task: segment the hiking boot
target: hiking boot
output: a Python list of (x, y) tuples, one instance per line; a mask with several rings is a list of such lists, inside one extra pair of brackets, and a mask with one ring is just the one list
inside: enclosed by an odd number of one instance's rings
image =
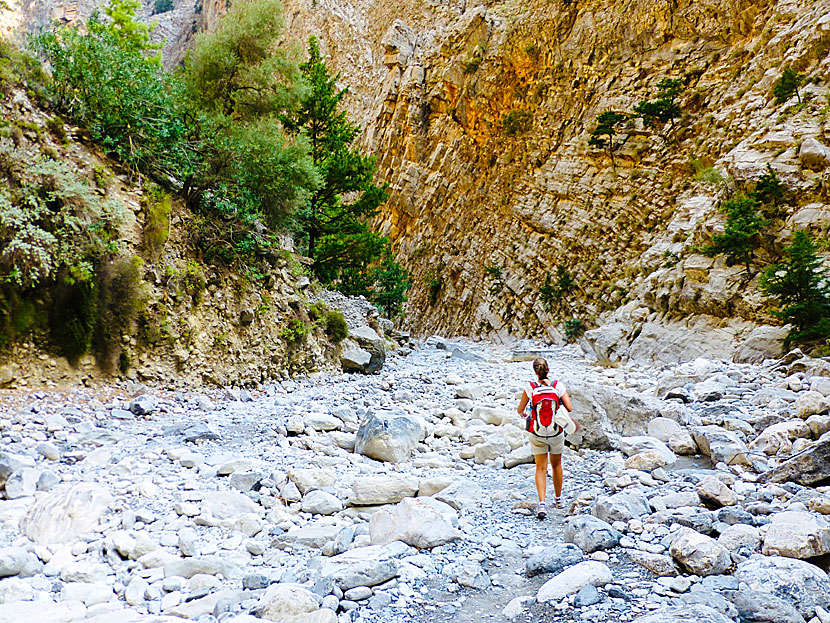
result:
[(546, 518), (547, 513), (544, 500), (538, 503), (536, 514), (536, 518), (541, 520)]

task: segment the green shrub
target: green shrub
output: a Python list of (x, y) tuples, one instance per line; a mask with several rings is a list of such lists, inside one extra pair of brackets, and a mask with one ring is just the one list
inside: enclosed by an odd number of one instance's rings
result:
[(174, 10), (174, 5), (172, 0), (155, 0), (152, 15), (162, 14)]
[(475, 73), (479, 68), (484, 59), (477, 57), (473, 57), (464, 63), (463, 74), (467, 75)]
[(794, 71), (791, 67), (786, 67), (774, 85), (773, 90), (773, 94), (775, 98), (775, 102), (779, 105), (784, 103), (792, 97), (792, 95), (796, 95), (800, 104), (801, 100), (798, 88), (803, 81), (805, 76)]
[(669, 124), (673, 130), (675, 119), (680, 117), (682, 112), (675, 100), (680, 94), (685, 85), (684, 78), (672, 79), (667, 78), (658, 83), (656, 98), (652, 100), (642, 100), (633, 108), (636, 115), (642, 119), (645, 127)]
[(387, 318), (393, 318), (401, 313), (403, 304), (407, 300), (406, 293), (412, 286), (408, 272), (398, 263), (386, 244), (381, 261), (370, 271), (373, 283), (371, 288), (370, 299), (383, 310)]
[[(13, 185), (12, 180), (0, 189), (0, 279), (13, 282), (22, 289), (28, 289), (53, 280), (63, 272), (74, 271), (91, 275), (95, 264), (101, 257), (117, 255), (119, 229), (124, 217), (124, 206), (112, 200), (100, 198), (68, 165), (42, 157), (26, 168), (23, 185)], [(11, 161), (26, 162), (24, 155), (0, 140), (0, 161), (5, 157)]]
[(297, 318), (292, 318), (284, 328), (279, 332), (279, 336), (284, 340), (292, 344), (297, 344), (304, 343), (307, 339), (310, 330), (308, 325), (301, 319)]
[(795, 326), (788, 336), (788, 341), (804, 342), (830, 338), (830, 274), (822, 265), (815, 243), (809, 235), (803, 231), (796, 231), (789, 246), (784, 249), (784, 259), (779, 263), (770, 266), (762, 273), (760, 284), (762, 291), (778, 300), (779, 308), (773, 314)]
[(784, 200), (787, 190), (774, 170), (767, 164), (766, 172), (759, 177), (752, 192), (752, 196), (763, 205), (768, 206), (776, 207)]
[(709, 255), (724, 253), (731, 264), (740, 262), (744, 264), (749, 272), (754, 249), (758, 246), (758, 234), (767, 226), (767, 222), (758, 212), (758, 202), (753, 198), (742, 193), (738, 193), (721, 204), (720, 211), (728, 216), (723, 233), (712, 236), (712, 244), (704, 248), (704, 252)]
[(569, 344), (574, 342), (585, 332), (585, 328), (581, 320), (576, 317), (569, 318), (571, 319), (566, 320), (563, 326), (565, 339)]
[(188, 260), (186, 271), (182, 279), (182, 283), (185, 290), (191, 298), (193, 304), (197, 305), (201, 303), (207, 283), (206, 279), (198, 263), (193, 260)]
[(138, 23), (119, 17), (120, 22), (105, 25), (96, 15), (86, 23), (86, 33), (74, 27), (65, 27), (39, 35), (34, 40), (35, 46), (51, 65), (53, 79), (49, 92), (57, 107), (66, 113), (74, 122), (87, 128), (92, 138), (129, 167), (143, 170), (159, 168), (184, 176), (192, 169), (191, 152), (187, 147), (185, 138), (189, 129), (173, 96), (175, 77), (165, 74), (158, 59), (145, 57), (148, 44), (138, 44), (150, 35), (138, 28)]
[(437, 276), (431, 272), (426, 274), (425, 279), (427, 287), (429, 303), (434, 306), (437, 302), (443, 287), (443, 277), (439, 275)]
[(567, 294), (573, 291), (576, 287), (576, 283), (566, 267), (559, 265), (556, 268), (556, 281), (554, 285), (550, 271), (546, 272), (545, 279), (540, 289), (540, 300), (544, 308), (550, 312), (554, 304), (559, 302)]
[(502, 290), (504, 286), (504, 281), (503, 274), (504, 266), (494, 265), (485, 266), (485, 273), (492, 281), (492, 282), (488, 289), (489, 293), (494, 296), (498, 295)]
[(334, 310), (328, 310), (324, 316), (325, 322), (325, 331), (328, 336), (334, 343), (338, 343), (347, 338), (349, 334), (347, 322), (342, 312)]
[(524, 47), (524, 52), (531, 58), (535, 60), (539, 59), (541, 52), (539, 45), (534, 42), (531, 42)]
[(530, 111), (514, 110), (504, 115), (502, 119), (502, 129), (504, 134), (508, 136), (516, 136), (524, 133), (530, 130), (533, 125), (533, 115)]

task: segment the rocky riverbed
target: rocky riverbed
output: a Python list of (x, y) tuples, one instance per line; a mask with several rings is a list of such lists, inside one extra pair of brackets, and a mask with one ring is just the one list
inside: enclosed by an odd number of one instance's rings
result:
[(829, 514), (830, 363), (796, 353), (756, 365), (702, 360), (669, 366), (600, 368), (574, 347), (544, 350), (554, 375), (567, 385), (583, 428), (564, 455), (566, 504), (541, 522), (532, 515), (535, 492), (530, 453), (515, 406), (524, 383), (532, 378), (531, 365), (504, 347), (432, 338), (389, 355), (380, 374), (308, 378), (248, 390), (228, 389), (198, 394), (135, 385), (0, 396), (0, 484), (0, 622), (162, 623), (182, 621), (252, 623), (263, 620), (291, 623), (430, 621), (611, 621), (720, 623), (742, 621), (830, 623)]

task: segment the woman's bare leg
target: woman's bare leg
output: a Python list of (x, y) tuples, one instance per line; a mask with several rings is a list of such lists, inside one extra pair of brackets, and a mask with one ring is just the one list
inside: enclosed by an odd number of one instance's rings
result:
[[(538, 495), (540, 501), (544, 502), (546, 498), (546, 482), (548, 459), (548, 454), (539, 454), (534, 456), (536, 466), (535, 477), (535, 481)], [(561, 491), (561, 468), (559, 486)]]
[[(550, 460), (552, 467), (554, 488), (556, 497), (560, 497), (562, 492), (563, 484), (563, 470), (561, 460), (561, 454), (550, 454)], [(538, 489), (539, 475), (538, 467), (539, 463), (537, 461), (537, 470), (536, 475), (537, 487)]]

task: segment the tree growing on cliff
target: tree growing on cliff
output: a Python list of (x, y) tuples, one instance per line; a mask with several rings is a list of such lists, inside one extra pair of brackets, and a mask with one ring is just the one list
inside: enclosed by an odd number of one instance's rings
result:
[(341, 105), (348, 90), (337, 86), (340, 76), (331, 74), (324, 60), (316, 37), (310, 37), (308, 49), (308, 60), (299, 67), (309, 87), (297, 107), (281, 116), (285, 127), (294, 134), (304, 136), (308, 142), (311, 159), (321, 178), (320, 187), (310, 194), (306, 203), (295, 216), (316, 276), (324, 283), (333, 284), (347, 293), (365, 294), (388, 311), (399, 309), (403, 293), (408, 287), (408, 277), (389, 252), (387, 240), (371, 230), (369, 221), (388, 196), (387, 186), (374, 184), (375, 158), (363, 155), (351, 146), (361, 129), (349, 121)]
[(685, 85), (683, 78), (673, 79), (667, 78), (658, 83), (656, 98), (652, 100), (641, 100), (634, 108), (635, 115), (641, 118), (646, 127), (652, 127), (669, 125), (670, 131), (674, 131), (674, 120), (680, 117), (682, 112), (680, 106), (676, 103), (676, 99), (682, 91)]
[(758, 235), (767, 225), (767, 221), (758, 213), (758, 201), (752, 197), (739, 193), (722, 203), (719, 210), (727, 216), (727, 220), (723, 233), (714, 235), (711, 244), (703, 250), (709, 255), (726, 254), (729, 263), (744, 263), (749, 273), (754, 250), (758, 243)]
[(818, 256), (816, 246), (810, 235), (802, 231), (796, 231), (788, 248), (784, 248), (784, 259), (779, 263), (769, 266), (762, 274), (760, 284), (762, 291), (778, 300), (780, 308), (772, 313), (795, 326), (788, 336), (788, 341), (806, 341), (830, 338), (830, 276)]
[(628, 138), (628, 134), (621, 141), (614, 138), (617, 136), (617, 127), (629, 119), (628, 114), (612, 111), (606, 111), (599, 114), (596, 121), (596, 126), (588, 140), (588, 145), (598, 149), (605, 150), (611, 161), (613, 170), (615, 166), (614, 152), (624, 145)]
[(782, 74), (773, 87), (773, 94), (775, 98), (775, 102), (779, 105), (784, 103), (792, 97), (792, 95), (796, 95), (800, 104), (801, 100), (798, 88), (804, 79), (803, 75), (796, 72), (789, 66), (783, 70)]

